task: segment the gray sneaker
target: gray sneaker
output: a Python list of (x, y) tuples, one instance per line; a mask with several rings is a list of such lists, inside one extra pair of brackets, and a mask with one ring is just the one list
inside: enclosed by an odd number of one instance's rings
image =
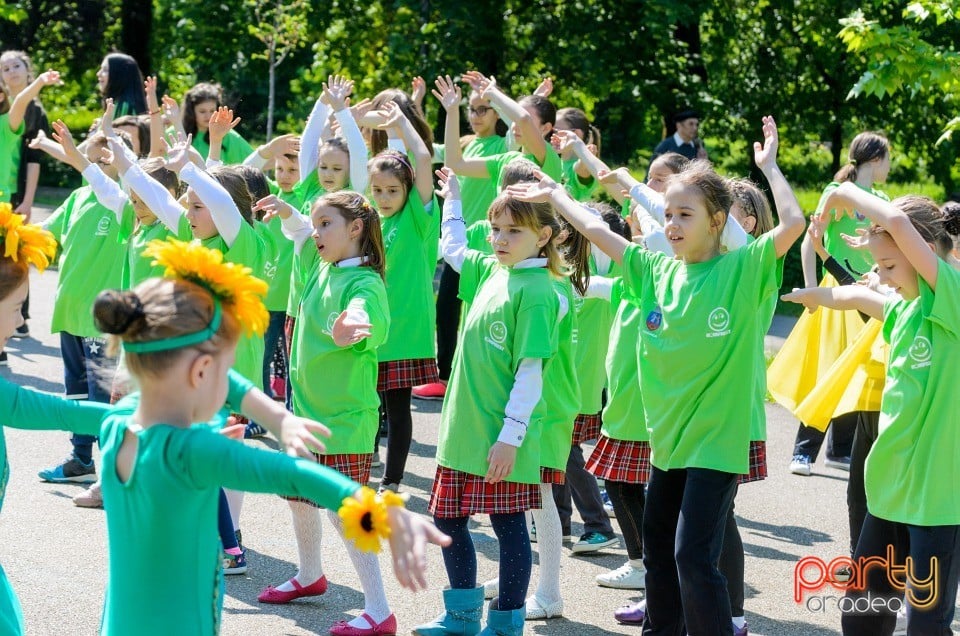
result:
[(94, 483), (97, 479), (94, 462), (92, 461), (88, 464), (84, 464), (74, 457), (70, 457), (61, 464), (51, 468), (40, 471), (37, 475), (44, 481), (55, 483)]

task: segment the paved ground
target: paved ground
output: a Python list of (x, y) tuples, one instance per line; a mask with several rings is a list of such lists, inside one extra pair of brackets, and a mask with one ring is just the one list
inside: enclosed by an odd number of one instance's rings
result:
[[(24, 606), (28, 633), (43, 635), (64, 633), (95, 634), (103, 598), (106, 570), (104, 512), (75, 508), (70, 500), (80, 487), (46, 484), (36, 478), (37, 471), (62, 459), (70, 448), (65, 434), (25, 432), (7, 429), (11, 477), (0, 525), (0, 558)], [(815, 466), (815, 476), (804, 478), (786, 473), (797, 424), (793, 417), (778, 406), (768, 405), (770, 479), (742, 487), (736, 508), (746, 553), (747, 615), (751, 634), (774, 636), (820, 636), (838, 633), (840, 615), (836, 609), (813, 613), (792, 601), (794, 567), (800, 557), (814, 555), (827, 559), (846, 554), (848, 544), (845, 499), (846, 473)], [(255, 597), (264, 586), (281, 582), (296, 572), (296, 550), (286, 503), (275, 496), (247, 496), (242, 523), (251, 566), (248, 575), (228, 578), (222, 634), (323, 634), (334, 621), (357, 614), (363, 598), (338, 536), (326, 531), (323, 542), (324, 567), (332, 585), (322, 598), (283, 606), (260, 606)], [(528, 634), (640, 634), (637, 628), (618, 625), (612, 618), (612, 609), (639, 596), (635, 592), (601, 589), (594, 584), (593, 576), (624, 563), (625, 551), (617, 548), (591, 557), (563, 557), (562, 587), (566, 605), (565, 618), (527, 623)], [(52, 392), (62, 392), (58, 339), (48, 333), (56, 271), (33, 277), (31, 338), (10, 345), (10, 367), (1, 374), (17, 383)], [(411, 494), (411, 509), (424, 511), (433, 472), (439, 404), (415, 402), (415, 436), (406, 488)], [(389, 596), (403, 633), (439, 613), (445, 577), (438, 548), (430, 552), (430, 590), (415, 596), (400, 589), (390, 574), (388, 559), (382, 558)], [(497, 545), (488, 522), (481, 520), (474, 527), (482, 580), (495, 575)], [(157, 553), (155, 568), (165, 568), (163, 553)], [(143, 594), (150, 594), (150, 581), (143, 581)], [(789, 330), (789, 321), (777, 325), (779, 331)]]

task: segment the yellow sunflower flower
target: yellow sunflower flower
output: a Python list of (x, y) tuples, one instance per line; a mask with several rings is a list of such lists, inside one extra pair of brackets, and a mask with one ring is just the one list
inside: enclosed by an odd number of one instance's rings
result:
[(181, 241), (172, 238), (167, 240), (153, 240), (144, 251), (144, 255), (153, 257), (153, 264), (165, 267), (165, 277), (189, 280), (207, 288), (219, 298), (225, 310), (232, 313), (247, 335), (262, 335), (265, 331), (270, 317), (262, 300), (268, 289), (267, 283), (253, 276), (250, 268), (238, 264), (224, 262), (222, 252), (205, 247), (198, 243)]
[(29, 264), (33, 264), (41, 273), (50, 263), (56, 254), (57, 244), (53, 234), (39, 226), (25, 223), (25, 218), (21, 215), (14, 213), (10, 203), (0, 203), (0, 239), (3, 249), (3, 257), (11, 258), (15, 262), (22, 260)]
[[(391, 531), (388, 522), (387, 505), (397, 505), (381, 498), (371, 488), (364, 486), (360, 492), (360, 500), (352, 496), (345, 498), (338, 514), (343, 521), (345, 538), (352, 540), (359, 551), (377, 553), (380, 549), (381, 538), (386, 539), (390, 537)], [(395, 495), (397, 500), (402, 503), (402, 499)]]

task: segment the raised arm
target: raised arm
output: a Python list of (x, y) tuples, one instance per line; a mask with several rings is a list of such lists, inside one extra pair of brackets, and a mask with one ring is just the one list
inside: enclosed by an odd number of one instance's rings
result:
[(182, 115), (179, 104), (171, 96), (165, 95), (162, 98), (163, 108), (175, 132), (177, 137), (186, 137), (186, 133), (183, 126)]
[(150, 148), (149, 157), (163, 157), (163, 139), (164, 135), (163, 120), (163, 110), (160, 105), (157, 94), (157, 80), (156, 76), (149, 76), (145, 79), (144, 88), (148, 113), (150, 120)]
[(10, 106), (8, 113), (8, 125), (12, 131), (17, 131), (23, 122), (27, 107), (32, 100), (38, 96), (44, 87), (60, 83), (60, 76), (58, 72), (53, 70), (48, 70), (40, 75), (14, 98)]
[(502, 92), (497, 85), (495, 78), (491, 77), (484, 87), (480, 94), (487, 99), (506, 117), (510, 119), (516, 127), (521, 144), (525, 151), (534, 157), (538, 165), (542, 166), (546, 158), (547, 144), (531, 115), (515, 101)]
[(603, 220), (588, 211), (581, 205), (570, 197), (566, 190), (541, 172), (537, 170), (536, 175), (540, 180), (537, 184), (529, 183), (516, 184), (507, 188), (506, 192), (520, 200), (534, 202), (551, 202), (556, 211), (569, 221), (573, 227), (618, 264), (622, 263), (624, 254), (630, 243), (621, 236), (613, 232)]
[(384, 106), (388, 118), (381, 127), (383, 129), (392, 128), (396, 130), (409, 152), (413, 154), (415, 163), (414, 168), (414, 184), (421, 201), (425, 206), (432, 200), (433, 194), (432, 154), (409, 120), (396, 103), (389, 102)]
[(802, 289), (795, 289), (791, 292), (782, 296), (782, 300), (804, 305), (812, 313), (820, 306), (838, 310), (856, 310), (866, 315), (882, 321), (884, 317), (884, 307), (887, 297), (880, 293), (862, 285), (847, 285), (847, 286), (827, 288), (821, 287), (814, 287)]
[(776, 122), (772, 116), (764, 116), (763, 121), (764, 141), (762, 145), (758, 142), (754, 142), (755, 163), (767, 179), (774, 197), (774, 201), (779, 217), (778, 225), (771, 231), (778, 257), (783, 257), (805, 230), (806, 224), (802, 210), (791, 188), (777, 165), (776, 158), (779, 143)]
[(368, 151), (363, 135), (351, 110), (348, 106), (347, 99), (353, 88), (354, 83), (341, 76), (332, 76), (324, 86), (324, 95), (332, 110), (340, 131), (340, 135), (346, 140), (349, 157), (349, 178), (351, 189), (356, 192), (362, 193), (366, 191), (369, 180), (369, 175), (367, 167)]
[(467, 250), (466, 226), (462, 214), (462, 204), (460, 198), (459, 184), (454, 172), (447, 167), (436, 171), (442, 189), (441, 195), (444, 199), (440, 242), (441, 252), (445, 261), (458, 273), (462, 270)]
[(321, 95), (317, 100), (308, 118), (301, 137), (301, 150), (299, 156), (300, 174), (301, 180), (306, 178), (310, 173), (316, 170), (319, 159), (319, 150), (322, 132), (326, 124), (329, 114), (329, 106), (325, 100), (325, 96)]
[(207, 159), (209, 165), (218, 165), (221, 161), (222, 143), (227, 134), (237, 126), (240, 122), (242, 118), (234, 118), (232, 109), (225, 106), (220, 106), (210, 119), (209, 126), (209, 151)]
[(462, 95), (460, 89), (449, 76), (437, 77), (433, 94), (440, 102), (446, 113), (446, 119), (444, 136), (445, 158), (444, 165), (461, 177), (489, 178), (486, 162), (482, 160), (472, 159), (464, 159), (460, 143), (460, 104)]
[(187, 163), (180, 171), (180, 178), (194, 190), (201, 201), (206, 205), (210, 212), (212, 220), (219, 234), (224, 240), (228, 248), (234, 244), (240, 232), (244, 220), (235, 202), (225, 188), (214, 178), (206, 172), (191, 163)]

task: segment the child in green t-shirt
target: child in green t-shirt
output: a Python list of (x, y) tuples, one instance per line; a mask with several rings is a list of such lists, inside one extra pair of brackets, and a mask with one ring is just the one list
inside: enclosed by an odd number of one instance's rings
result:
[(761, 239), (732, 252), (722, 253), (720, 239), (733, 200), (725, 181), (703, 162), (694, 162), (670, 181), (666, 192), (665, 233), (677, 258), (646, 252), (615, 233), (570, 198), (563, 188), (545, 176), (537, 186), (513, 186), (507, 192), (528, 201), (550, 202), (578, 230), (623, 267), (625, 287), (652, 318), (640, 332), (638, 359), (640, 384), (650, 436), (652, 472), (648, 486), (643, 525), (644, 561), (646, 568), (647, 608), (644, 625), (680, 632), (684, 625), (692, 633), (723, 633), (731, 629), (730, 607), (717, 565), (722, 545), (722, 527), (733, 498), (738, 474), (748, 473), (751, 424), (763, 399), (753, 378), (763, 371), (761, 355), (765, 330), (756, 316), (780, 287), (779, 261), (804, 230), (802, 210), (776, 164), (777, 132), (773, 118), (765, 117), (764, 144), (755, 144), (755, 161), (771, 184), (781, 223)]
[[(826, 199), (821, 219), (835, 211), (838, 216), (859, 214), (871, 223), (866, 235), (851, 241), (852, 247), (866, 247), (879, 265), (879, 282), (897, 292), (887, 296), (861, 285), (795, 290), (782, 298), (814, 310), (819, 307), (860, 311), (883, 322), (883, 336), (890, 346), (877, 438), (867, 458), (864, 479), (868, 509), (853, 557), (853, 563), (878, 562), (887, 564), (861, 573), (864, 585), (847, 591), (851, 607), (869, 606), (869, 610), (844, 613), (841, 624), (845, 633), (892, 633), (896, 619), (896, 605), (863, 603), (863, 598), (897, 600), (899, 607), (907, 603), (907, 633), (939, 633), (952, 621), (960, 572), (960, 509), (956, 504), (960, 443), (955, 433), (956, 411), (953, 397), (960, 388), (954, 366), (960, 351), (960, 313), (956, 299), (960, 296), (960, 274), (948, 261), (960, 232), (956, 218), (949, 218), (928, 198), (907, 195), (888, 203), (851, 183), (842, 183)], [(891, 568), (902, 568), (904, 562), (910, 563), (907, 581), (896, 581)]]
[[(192, 145), (205, 160), (209, 155), (211, 143), (209, 127), (210, 121), (219, 108), (224, 105), (223, 90), (219, 84), (199, 83), (188, 90), (183, 99), (182, 114), (182, 125), (184, 133), (192, 138)], [(242, 163), (253, 150), (249, 143), (231, 127), (222, 138), (222, 162), (227, 165)]]

